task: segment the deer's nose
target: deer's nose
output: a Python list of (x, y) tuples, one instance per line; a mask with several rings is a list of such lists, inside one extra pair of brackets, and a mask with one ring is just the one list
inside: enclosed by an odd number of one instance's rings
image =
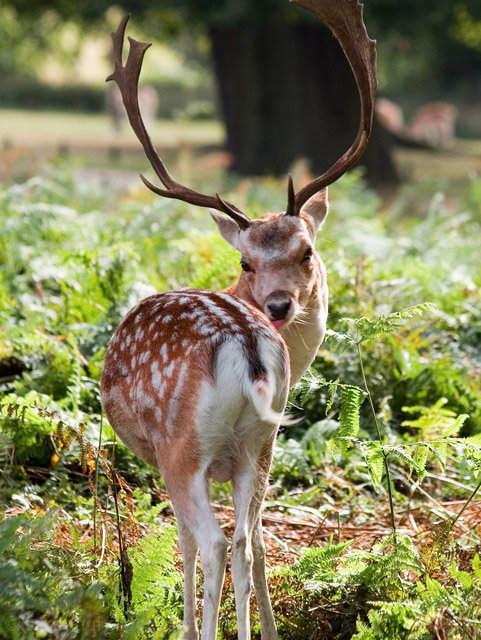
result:
[(267, 313), (270, 318), (274, 320), (280, 320), (285, 319), (291, 310), (292, 302), (291, 298), (288, 292), (280, 291), (276, 291), (268, 296), (265, 307), (267, 309)]

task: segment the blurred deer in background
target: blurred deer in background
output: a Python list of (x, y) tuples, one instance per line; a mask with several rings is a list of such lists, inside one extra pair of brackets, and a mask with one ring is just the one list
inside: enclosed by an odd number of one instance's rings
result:
[(455, 125), (458, 114), (457, 107), (445, 102), (433, 102), (421, 106), (414, 114), (406, 128), (406, 134), (413, 139), (425, 141), (434, 146), (453, 143), (455, 135)]
[(253, 580), (264, 640), (278, 638), (267, 586), (261, 515), (275, 439), (285, 408), (289, 386), (298, 381), (313, 360), (325, 333), (328, 298), (325, 268), (314, 247), (316, 233), (327, 215), (327, 187), (358, 161), (366, 146), (371, 128), (376, 81), (375, 43), (368, 38), (357, 0), (293, 0), (328, 24), (344, 49), (356, 79), (361, 99), (361, 122), (353, 145), (330, 169), (296, 193), (289, 177), (287, 210), (254, 220), (219, 196), (199, 193), (174, 181), (158, 155), (141, 119), (138, 102), (138, 80), (145, 50), (150, 46), (131, 39), (127, 63), (123, 66), (122, 51), (127, 15), (113, 35), (115, 71), (109, 78), (118, 83), (131, 125), (163, 187), (155, 186), (141, 175), (143, 182), (157, 194), (211, 209), (211, 214), (222, 236), (240, 252), (242, 271), (238, 282), (222, 293), (189, 289), (160, 293), (142, 301), (130, 311), (115, 332), (107, 350), (101, 381), (102, 404), (113, 428), (130, 449), (161, 472), (177, 518), (184, 569), (184, 638), (197, 639), (195, 576), (198, 551), (205, 577), (201, 640), (215, 640), (220, 599), (225, 570), (228, 543), (209, 505), (209, 479), (232, 483), (236, 522), (232, 543), (232, 568), (239, 639), (250, 639), (249, 598)]
[(397, 104), (386, 98), (378, 98), (375, 103), (375, 112), (380, 123), (389, 131), (403, 141), (425, 143), (433, 147), (449, 144), (453, 142), (455, 137), (455, 127), (458, 111), (455, 106), (445, 102), (435, 102), (426, 104), (418, 108), (406, 126), (402, 108)]
[(375, 113), (380, 123), (389, 131), (396, 133), (398, 133), (402, 131), (404, 127), (404, 118), (402, 108), (397, 104), (386, 98), (378, 98), (375, 102)]

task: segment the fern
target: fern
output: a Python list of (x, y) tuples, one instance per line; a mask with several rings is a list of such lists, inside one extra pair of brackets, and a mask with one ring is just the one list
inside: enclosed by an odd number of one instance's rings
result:
[(350, 445), (354, 444), (360, 428), (359, 409), (366, 395), (357, 387), (349, 385), (342, 385), (342, 389), (340, 398), (339, 427), (338, 435), (329, 442), (329, 449), (333, 455), (344, 455)]
[(75, 417), (77, 417), (79, 412), (80, 399), (81, 395), (82, 377), (81, 356), (76, 338), (73, 334), (69, 336), (68, 342), (73, 352), (73, 364), (71, 373), (69, 377), (67, 393), (67, 396), (70, 400), (72, 409)]
[(330, 411), (334, 403), (336, 398), (339, 385), (339, 377), (337, 380), (329, 383), (328, 386), (328, 394), (326, 406), (326, 416)]
[(425, 311), (434, 309), (436, 306), (429, 302), (419, 304), (402, 310), (398, 312), (394, 312), (386, 315), (382, 314), (376, 318), (372, 319), (364, 316), (356, 319), (344, 318), (342, 320), (354, 329), (358, 337), (357, 342), (366, 342), (379, 337), (395, 333), (402, 325), (405, 320), (421, 316)]
[(363, 401), (365, 396), (361, 390), (357, 387), (351, 386), (344, 386), (342, 390), (340, 401), (339, 424), (340, 422), (339, 437), (348, 438), (355, 438), (359, 431), (359, 409)]
[(323, 386), (330, 383), (328, 382), (312, 368), (310, 367), (299, 382), (290, 390), (289, 399), (291, 403), (299, 403), (301, 407), (305, 405), (307, 401), (312, 395), (316, 391)]
[(360, 449), (365, 461), (372, 482), (375, 489), (378, 489), (381, 483), (385, 469), (385, 464), (382, 445), (377, 440), (372, 442), (364, 442), (360, 443)]
[(402, 407), (403, 412), (412, 414), (419, 413), (420, 415), (416, 420), (405, 420), (400, 424), (419, 430), (422, 439), (428, 439), (432, 435), (449, 437), (457, 434), (466, 420), (469, 416), (466, 414), (457, 415), (454, 411), (443, 407), (448, 401), (444, 398), (440, 398), (435, 404), (428, 407), (422, 406), (406, 406)]
[(292, 567), (292, 573), (303, 580), (310, 580), (313, 584), (317, 581), (325, 579), (331, 580), (334, 573), (345, 553), (352, 541), (332, 544), (332, 538), (326, 547), (320, 547), (304, 549), (300, 557)]
[[(132, 564), (133, 576), (131, 585), (132, 593), (132, 601), (131, 605), (138, 622), (143, 624), (134, 625), (138, 631), (145, 623), (148, 627), (155, 618), (158, 628), (162, 629), (166, 636), (153, 636), (167, 638), (172, 633), (182, 627), (182, 611), (183, 607), (182, 584), (182, 575), (176, 571), (173, 547), (176, 534), (176, 527), (165, 525), (158, 531), (150, 534), (143, 538), (137, 546), (130, 549), (129, 556)], [(123, 620), (123, 613), (118, 609), (118, 616)]]

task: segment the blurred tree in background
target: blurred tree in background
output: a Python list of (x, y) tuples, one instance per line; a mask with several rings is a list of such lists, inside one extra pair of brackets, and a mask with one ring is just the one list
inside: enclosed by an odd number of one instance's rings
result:
[[(280, 0), (122, 0), (122, 10), (133, 12), (136, 22), (149, 37), (167, 37), (185, 30), (201, 29), (210, 36), (213, 64), (218, 86), (221, 109), (227, 132), (227, 149), (233, 154), (235, 171), (254, 174), (283, 173), (297, 157), (308, 157), (314, 172), (321, 172), (348, 148), (357, 130), (359, 106), (354, 80), (340, 48), (329, 32), (305, 11)], [(473, 97), (479, 97), (481, 58), (481, 3), (477, 0), (402, 0), (365, 0), (365, 19), (371, 36), (377, 38), (380, 51), (380, 89), (391, 95), (401, 94), (416, 107), (427, 97), (435, 97), (451, 83), (464, 81)], [(22, 33), (6, 37), (12, 48), (18, 42), (19, 52), (12, 67), (28, 68), (29, 51), (43, 51), (56, 32), (51, 26), (57, 20), (74, 20), (89, 28), (104, 23), (110, 0), (89, 0), (79, 3), (74, 0), (14, 0), (5, 8), (20, 18)], [(376, 126), (364, 162), (370, 183), (377, 184), (396, 182), (387, 139)], [(0, 55), (0, 66), (5, 67), (4, 55)]]

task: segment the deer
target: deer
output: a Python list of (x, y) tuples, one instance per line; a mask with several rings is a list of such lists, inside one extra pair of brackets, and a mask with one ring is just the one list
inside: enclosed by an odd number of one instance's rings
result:
[(361, 112), (358, 133), (350, 148), (323, 174), (295, 192), (291, 176), (288, 180), (287, 211), (254, 219), (220, 196), (198, 192), (175, 181), (158, 154), (141, 118), (138, 102), (138, 81), (145, 51), (151, 45), (131, 39), (127, 61), (123, 65), (122, 50), (128, 16), (124, 17), (113, 36), (114, 71), (109, 78), (119, 86), (130, 122), (162, 187), (141, 176), (143, 183), (157, 195), (208, 208), (221, 236), (240, 252), (241, 273), (237, 282), (221, 292), (187, 289), (157, 293), (139, 302), (124, 318), (112, 336), (106, 352), (101, 379), (101, 401), (112, 428), (130, 450), (161, 472), (178, 525), (178, 540), (184, 567), (184, 639), (198, 640), (199, 634), (196, 617), (196, 566), (199, 553), (204, 582), (201, 640), (215, 640), (229, 545), (209, 505), (209, 482), (231, 482), (236, 521), (231, 544), (231, 569), (239, 640), (251, 638), (249, 602), (253, 583), (263, 640), (276, 640), (278, 636), (268, 588), (261, 514), (277, 432), (284, 419), (289, 388), (301, 378), (315, 357), (325, 333), (328, 309), (328, 292), (325, 266), (315, 248), (316, 235), (328, 212), (327, 188), (359, 160), (367, 144), (371, 131), (376, 83), (376, 48), (366, 31), (359, 0), (291, 0), (325, 22), (339, 41), (353, 70), (360, 96)]
[(434, 102), (420, 106), (412, 117), (406, 129), (406, 133), (410, 138), (421, 141), (424, 141), (433, 146), (448, 145), (454, 143), (455, 133), (455, 127), (458, 111), (454, 105), (444, 102)]

